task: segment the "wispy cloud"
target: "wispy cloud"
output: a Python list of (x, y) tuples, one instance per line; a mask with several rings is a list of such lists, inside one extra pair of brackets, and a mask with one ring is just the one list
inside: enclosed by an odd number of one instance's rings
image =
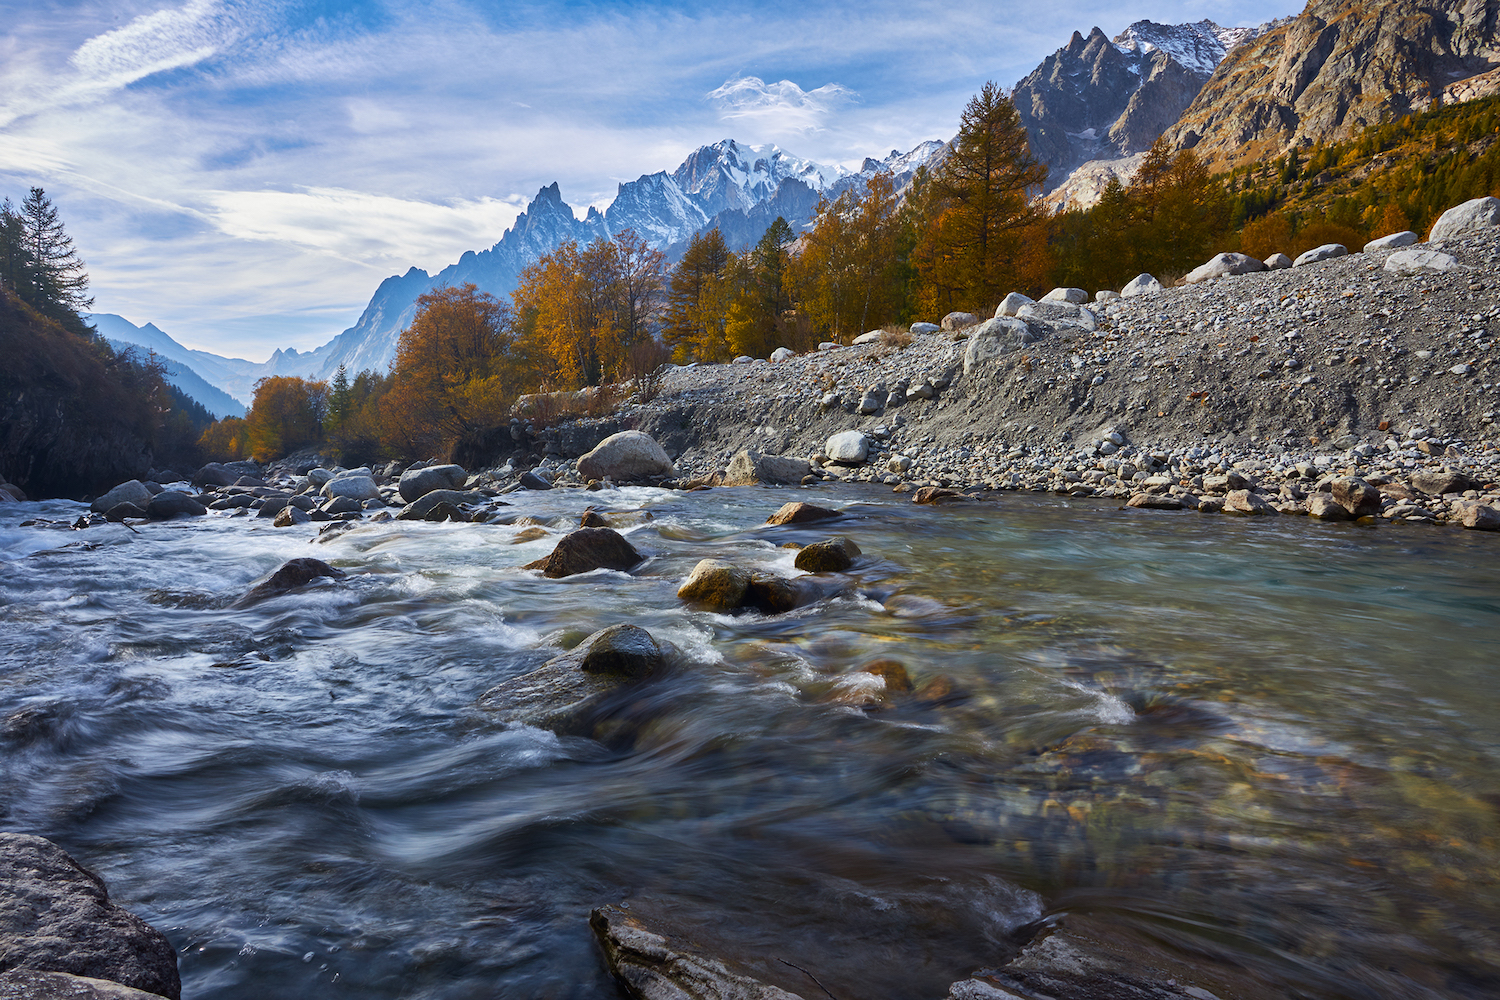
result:
[(788, 131), (814, 131), (822, 127), (827, 117), (844, 105), (858, 99), (858, 93), (838, 83), (829, 83), (810, 91), (805, 91), (796, 83), (785, 79), (769, 84), (754, 75), (729, 80), (705, 96), (721, 111), (721, 119), (727, 121), (746, 119), (780, 127)]

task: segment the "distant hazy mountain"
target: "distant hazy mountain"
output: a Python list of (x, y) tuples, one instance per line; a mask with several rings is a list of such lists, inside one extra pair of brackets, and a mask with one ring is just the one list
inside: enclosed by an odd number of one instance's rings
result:
[[(187, 349), (151, 323), (138, 327), (116, 314), (91, 314), (84, 317), (117, 350), (135, 346), (153, 352), (164, 361), (167, 380), (204, 406), (214, 417), (235, 416), (244, 417), (246, 405), (213, 382), (222, 382), (235, 366), (243, 366), (246, 373), (257, 367), (254, 363), (237, 359), (225, 359), (212, 354)], [(207, 377), (198, 370), (198, 365), (214, 371), (215, 377)], [(243, 397), (248, 400), (252, 394), (247, 391)], [(225, 381), (239, 382), (237, 377)]]

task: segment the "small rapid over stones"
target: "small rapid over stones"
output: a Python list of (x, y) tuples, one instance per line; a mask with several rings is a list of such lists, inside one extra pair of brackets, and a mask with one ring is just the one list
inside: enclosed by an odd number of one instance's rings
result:
[[(1500, 735), (1493, 535), (1290, 517), (1233, 519), (1047, 494), (1010, 493), (924, 505), (875, 484), (802, 488), (518, 490), (486, 521), (380, 520), (285, 527), (234, 512), (77, 531), (20, 527), (20, 505), (0, 506), (0, 828), (51, 840), (107, 881), (111, 900), (163, 931), (176, 951), (186, 1000), (305, 996), (408, 998), (615, 996), (660, 941), (683, 976), (709, 976), (753, 996), (869, 998), (1138, 995), (1488, 998), (1499, 984)], [(607, 532), (617, 562), (554, 577), (548, 559), (579, 532)], [(724, 591), (679, 595), (705, 559), (729, 567)], [(80, 504), (44, 500), (23, 512), (65, 525), (85, 512)], [(1358, 483), (1329, 484), (1328, 503), (1369, 503)]]

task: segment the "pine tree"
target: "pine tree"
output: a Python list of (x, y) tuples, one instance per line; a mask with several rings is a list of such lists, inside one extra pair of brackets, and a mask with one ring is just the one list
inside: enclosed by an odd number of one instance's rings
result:
[(24, 251), (29, 259), (31, 303), (42, 311), (50, 313), (75, 313), (91, 306), (93, 299), (87, 295), (88, 275), (60, 219), (56, 208), (40, 187), (32, 187), (19, 212)]

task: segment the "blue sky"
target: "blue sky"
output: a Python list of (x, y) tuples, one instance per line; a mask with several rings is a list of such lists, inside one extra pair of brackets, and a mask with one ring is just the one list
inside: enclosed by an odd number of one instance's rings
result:
[(540, 186), (556, 181), (573, 206), (607, 205), (619, 182), (676, 165), (694, 148), (724, 138), (775, 144), (804, 158), (847, 165), (953, 133), (964, 102), (988, 79), (1010, 87), (1072, 34), (1098, 25), (1112, 36), (1137, 19), (1253, 24), (1301, 10), (1300, 3), (1233, 0), (950, 2), (771, 3), (705, 6), (666, 2), (358, 2), (351, 0), (141, 0), (128, 2), (13, 2), (0, 24), (0, 192), (17, 201), (35, 184), (52, 195), (91, 272), (96, 310), (156, 324), (189, 346), (260, 360), (277, 347), (311, 348), (352, 324), (380, 280), (413, 265), (432, 270), (495, 242)]

